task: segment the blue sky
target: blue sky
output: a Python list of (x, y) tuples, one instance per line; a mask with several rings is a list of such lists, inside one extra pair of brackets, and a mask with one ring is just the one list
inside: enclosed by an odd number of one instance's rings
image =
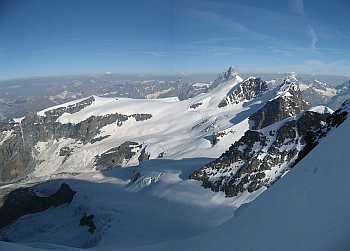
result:
[(234, 65), (238, 72), (261, 73), (270, 73), (294, 71), (298, 73), (344, 75), (350, 75), (350, 2), (346, 0), (286, 0), (233, 0), (229, 1), (217, 0), (209, 1), (177, 0), (124, 0), (105, 1), (51, 0), (32, 1), (6, 0), (0, 2), (0, 79), (6, 79), (39, 76), (83, 74), (111, 72), (116, 73), (136, 73), (175, 74), (182, 72), (186, 74), (220, 72)]

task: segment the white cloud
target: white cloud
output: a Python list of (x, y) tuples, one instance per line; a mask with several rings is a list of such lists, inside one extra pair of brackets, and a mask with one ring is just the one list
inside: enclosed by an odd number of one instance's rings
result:
[[(217, 29), (224, 30), (227, 35), (230, 36), (227, 40), (234, 40), (243, 38), (250, 41), (253, 40), (253, 41), (262, 42), (273, 45), (277, 44), (283, 47), (297, 47), (289, 40), (272, 35), (273, 34), (265, 33), (265, 29), (260, 29), (252, 28), (246, 25), (244, 21), (245, 20), (235, 19), (235, 15), (228, 16), (215, 12), (215, 10), (206, 11), (200, 10), (195, 10), (191, 9), (184, 12), (185, 17), (189, 19), (188, 23), (189, 22), (206, 28), (211, 27), (216, 27)], [(267, 12), (256, 8), (252, 9), (248, 7), (244, 6), (246, 12), (248, 12), (248, 9), (252, 10), (256, 10), (254, 13), (258, 12), (260, 14), (264, 13), (267, 15), (260, 15), (263, 16), (268, 16), (267, 14), (271, 15), (270, 19), (276, 21), (276, 20), (281, 21), (289, 20), (285, 16), (271, 12)], [(190, 45), (211, 45), (211, 43), (219, 42), (223, 42), (225, 40), (221, 38), (205, 40), (193, 43)], [(237, 53), (239, 51), (228, 53), (219, 51), (215, 53), (215, 57), (221, 57), (226, 56), (233, 53)], [(243, 6), (237, 6), (241, 8)]]
[(113, 74), (112, 73), (108, 71), (104, 74), (109, 75)]
[(313, 28), (309, 22), (306, 16), (304, 8), (303, 0), (290, 0), (289, 3), (290, 8), (291, 12), (292, 12), (303, 17), (304, 20), (305, 18), (305, 23), (307, 24), (308, 28), (308, 34), (311, 41), (310, 48), (314, 50), (316, 50), (316, 44), (318, 40), (318, 38)]
[(311, 40), (311, 46), (309, 46), (313, 49), (316, 49), (316, 43), (318, 40), (318, 38), (314, 30), (310, 24), (309, 25), (309, 33)]

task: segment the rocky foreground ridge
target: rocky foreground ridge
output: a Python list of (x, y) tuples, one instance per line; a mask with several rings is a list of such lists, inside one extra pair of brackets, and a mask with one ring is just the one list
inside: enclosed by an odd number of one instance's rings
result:
[(253, 192), (263, 187), (269, 187), (279, 179), (317, 145), (319, 139), (325, 136), (331, 129), (336, 127), (344, 121), (347, 117), (347, 113), (340, 109), (333, 113), (325, 106), (307, 110), (311, 106), (303, 100), (301, 93), (297, 86), (289, 81), (286, 81), (279, 89), (287, 94), (266, 102), (265, 106), (249, 117), (253, 124), (251, 130), (246, 131), (243, 137), (239, 140), (233, 143), (229, 149), (218, 158), (190, 175), (189, 179), (201, 181), (204, 188), (209, 188), (215, 192), (224, 192), (227, 197), (232, 197), (244, 192), (244, 191)]

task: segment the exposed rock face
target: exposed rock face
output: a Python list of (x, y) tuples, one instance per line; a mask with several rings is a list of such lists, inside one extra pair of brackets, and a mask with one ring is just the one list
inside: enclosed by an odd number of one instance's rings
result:
[(54, 207), (65, 204), (69, 204), (73, 199), (73, 197), (76, 193), (76, 191), (72, 190), (69, 186), (68, 184), (64, 183), (63, 182), (59, 190), (50, 196), (48, 197), (40, 197), (35, 194), (33, 194), (33, 196), (29, 202), (26, 207), (26, 213), (34, 213), (43, 211), (53, 206)]
[(332, 128), (337, 127), (346, 120), (348, 116), (348, 112), (343, 109), (350, 104), (350, 99), (349, 99), (343, 103), (340, 108), (328, 117), (326, 121), (327, 122), (324, 126), (319, 129), (315, 131), (309, 131), (306, 133), (305, 140), (306, 143), (303, 149), (299, 152), (298, 157), (295, 162), (294, 165), (296, 164), (308, 154), (312, 149), (318, 145), (320, 139), (321, 139), (326, 136), (327, 136), (328, 133)]
[(204, 103), (200, 102), (198, 103), (193, 104), (189, 107), (192, 109), (195, 109), (202, 105)]
[(262, 96), (268, 89), (267, 83), (260, 78), (258, 78), (250, 77), (244, 81), (230, 94), (218, 105), (219, 108), (227, 106), (229, 104), (237, 104), (241, 102), (248, 101), (255, 98)]
[(212, 136), (212, 144), (213, 146), (217, 144), (223, 136), (230, 134), (234, 134), (235, 132), (231, 130), (229, 131), (224, 131), (218, 132), (214, 132)]
[(0, 182), (8, 182), (14, 180), (21, 174), (25, 173), (29, 169), (33, 167), (33, 163), (31, 155), (31, 148), (23, 138), (23, 134), (19, 123), (15, 123), (13, 119), (8, 119), (0, 123), (0, 133), (1, 137), (0, 150)]
[(46, 111), (45, 114), (47, 119), (51, 121), (54, 121), (64, 113), (69, 113), (71, 114), (76, 113), (80, 111), (86, 107), (92, 104), (95, 100), (93, 96), (90, 97), (77, 103), (70, 105), (66, 107), (62, 107), (55, 109)]
[(180, 101), (182, 101), (188, 99), (187, 95), (185, 95), (187, 94), (183, 92), (179, 94), (178, 97)]
[(87, 215), (85, 213), (84, 215), (80, 221), (79, 227), (80, 226), (87, 226), (89, 227), (88, 231), (92, 234), (93, 234), (95, 229), (96, 229), (96, 227), (93, 221), (94, 215), (85, 216)]
[(227, 72), (224, 72), (220, 73), (219, 77), (215, 80), (209, 88), (211, 90), (215, 88), (221, 84), (222, 83), (230, 80), (234, 78), (239, 74), (237, 73), (236, 73), (233, 67), (230, 67)]
[(295, 115), (301, 112), (310, 108), (310, 104), (306, 103), (303, 99), (301, 92), (297, 86), (293, 83), (287, 81), (281, 85), (279, 90), (280, 96), (267, 102), (263, 107), (249, 117), (254, 123), (252, 127), (253, 130), (257, 130), (265, 127), (274, 123)]
[(134, 175), (133, 179), (133, 183), (138, 180), (141, 176), (142, 174), (139, 172), (138, 172)]
[(4, 203), (0, 209), (0, 229), (6, 225), (19, 218), (24, 215), (43, 211), (51, 207), (56, 207), (64, 204), (68, 204), (72, 201), (76, 191), (72, 190), (66, 183), (62, 183), (58, 191), (48, 197), (39, 197), (33, 192), (27, 188), (23, 188), (17, 189), (11, 192), (7, 195)]
[[(10, 119), (0, 122), (0, 183), (5, 182), (11, 182), (19, 179), (27, 174), (35, 168), (36, 163), (33, 156), (35, 152), (34, 146), (39, 142), (45, 142), (51, 139), (58, 140), (62, 138), (70, 138), (85, 144), (89, 142), (93, 143), (102, 139), (94, 137), (100, 133), (100, 129), (107, 125), (115, 123), (120, 126), (131, 117), (134, 117), (136, 121), (143, 121), (151, 118), (152, 114), (137, 114), (127, 115), (115, 113), (102, 116), (92, 116), (81, 122), (74, 124), (70, 123), (62, 124), (56, 120), (64, 113), (74, 113), (80, 111), (94, 102), (94, 98), (92, 97), (67, 107), (63, 107), (46, 111), (44, 116), (40, 116), (35, 113), (28, 113), (20, 123)], [(60, 154), (67, 156), (70, 152), (63, 148)]]
[(124, 160), (129, 159), (136, 153), (133, 149), (138, 146), (139, 146), (139, 144), (135, 142), (126, 141), (126, 142), (119, 146), (111, 149), (100, 155), (96, 156), (95, 157), (96, 170), (107, 170), (113, 167), (117, 166), (121, 166)]
[(72, 150), (68, 147), (62, 147), (60, 150), (60, 156), (69, 156), (71, 151)]
[(307, 143), (306, 138), (308, 131), (320, 129), (327, 120), (330, 114), (322, 114), (310, 111), (306, 111), (296, 119), (292, 118), (287, 119), (276, 126), (272, 126), (270, 130), (262, 130), (258, 131), (252, 130), (248, 130), (242, 138), (236, 142), (224, 153), (217, 159), (191, 174), (188, 178), (201, 181), (204, 188), (209, 188), (215, 192), (223, 191), (227, 197), (233, 197), (247, 190), (250, 192), (257, 190), (263, 186), (268, 187), (278, 180), (284, 173), (290, 169), (297, 158), (300, 150), (304, 148)]

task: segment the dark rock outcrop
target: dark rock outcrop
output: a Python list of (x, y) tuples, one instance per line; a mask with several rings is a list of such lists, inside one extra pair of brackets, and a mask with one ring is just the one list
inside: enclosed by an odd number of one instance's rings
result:
[(45, 117), (47, 120), (48, 121), (53, 121), (60, 117), (63, 113), (69, 113), (71, 114), (76, 113), (82, 110), (93, 103), (95, 100), (96, 99), (92, 96), (84, 100), (68, 106), (66, 107), (62, 107), (46, 111), (45, 113)]
[(138, 172), (134, 175), (133, 179), (133, 183), (138, 180), (141, 176), (142, 174), (139, 172)]
[(254, 78), (252, 77), (247, 79), (238, 85), (232, 93), (228, 94), (226, 98), (220, 102), (218, 106), (219, 108), (227, 106), (229, 104), (237, 104), (241, 102), (248, 101), (255, 98), (262, 96), (268, 89), (268, 87), (267, 83), (260, 78)]
[(201, 181), (204, 188), (209, 188), (215, 192), (223, 191), (227, 197), (233, 197), (245, 191), (252, 192), (258, 190), (263, 186), (268, 187), (275, 183), (283, 174), (291, 168), (298, 157), (299, 152), (307, 143), (308, 131), (320, 129), (327, 120), (330, 114), (322, 114), (310, 111), (306, 111), (295, 119), (291, 118), (267, 131), (248, 130), (240, 140), (236, 142), (224, 153), (217, 159), (191, 174), (188, 178)]
[(64, 204), (68, 204), (72, 201), (76, 191), (72, 190), (68, 184), (62, 183), (60, 188), (53, 194), (47, 197), (41, 197), (37, 195), (31, 190), (27, 188), (20, 188), (12, 191), (5, 196), (3, 205), (0, 209), (0, 229), (6, 225), (26, 214), (30, 214), (44, 211), (51, 207), (57, 207)]
[(327, 117), (326, 124), (319, 129), (315, 131), (308, 131), (304, 139), (305, 141), (305, 145), (303, 149), (299, 152), (298, 157), (295, 161), (293, 165), (295, 165), (303, 159), (312, 149), (318, 145), (320, 139), (321, 139), (326, 136), (327, 136), (328, 132), (333, 128), (336, 127), (336, 128), (346, 120), (348, 116), (348, 112), (344, 110), (345, 107), (350, 104), (350, 99), (349, 99), (343, 103), (339, 109), (334, 112), (334, 113)]
[(202, 105), (202, 102), (198, 102), (200, 103), (196, 103), (191, 105), (190, 106), (191, 109), (195, 109)]
[(229, 131), (214, 132), (212, 135), (212, 144), (213, 146), (217, 144), (220, 140), (220, 139), (226, 135), (230, 134), (234, 134), (235, 132), (231, 130)]
[(6, 236), (0, 236), (0, 241), (7, 242), (13, 242)]
[(88, 231), (92, 234), (93, 234), (95, 229), (96, 229), (96, 227), (93, 221), (94, 215), (92, 215), (86, 216), (86, 213), (84, 213), (84, 215), (81, 219), (79, 225), (80, 226), (87, 226), (89, 227)]
[(139, 144), (135, 142), (126, 141), (121, 145), (117, 147), (109, 149), (109, 150), (105, 152), (100, 155), (95, 156), (95, 161), (96, 169), (99, 170), (107, 170), (114, 167), (118, 166), (122, 166), (121, 165), (125, 159), (129, 159), (133, 156), (134, 156), (136, 152), (131, 151), (136, 147), (140, 145)]
[(60, 154), (58, 155), (63, 156), (69, 156), (71, 152), (71, 149), (68, 147), (62, 147), (60, 150)]
[(301, 92), (297, 86), (293, 83), (287, 81), (279, 87), (279, 91), (282, 92), (288, 91), (289, 95), (281, 96), (276, 98), (269, 101), (260, 109), (249, 117), (250, 120), (254, 122), (254, 124), (252, 127), (253, 130), (258, 130), (274, 123), (295, 115), (310, 108), (310, 104), (304, 101)]

